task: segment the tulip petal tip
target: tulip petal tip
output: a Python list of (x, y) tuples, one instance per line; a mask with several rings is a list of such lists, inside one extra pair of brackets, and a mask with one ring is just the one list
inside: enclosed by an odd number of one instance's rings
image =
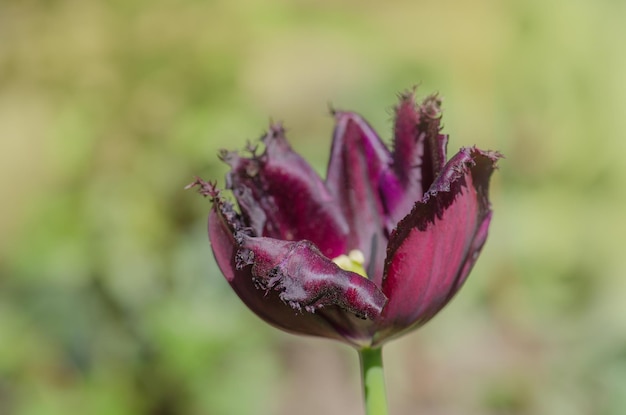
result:
[(440, 96), (436, 93), (427, 97), (423, 102), (420, 107), (420, 112), (430, 119), (438, 119), (442, 117), (442, 109), (441, 111), (442, 100)]
[(219, 197), (219, 190), (216, 183), (211, 181), (208, 182), (197, 176), (196, 176), (194, 181), (185, 186), (184, 189), (187, 190), (196, 187), (198, 188), (198, 193), (205, 197), (209, 197), (212, 199)]

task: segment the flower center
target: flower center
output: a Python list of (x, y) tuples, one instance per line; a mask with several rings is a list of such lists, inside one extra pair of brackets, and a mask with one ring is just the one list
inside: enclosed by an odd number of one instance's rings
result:
[(350, 251), (347, 256), (344, 254), (337, 257), (332, 260), (337, 265), (344, 270), (353, 272), (358, 274), (364, 277), (364, 278), (368, 278), (367, 274), (365, 270), (364, 265), (365, 259), (363, 253), (359, 250), (354, 249)]

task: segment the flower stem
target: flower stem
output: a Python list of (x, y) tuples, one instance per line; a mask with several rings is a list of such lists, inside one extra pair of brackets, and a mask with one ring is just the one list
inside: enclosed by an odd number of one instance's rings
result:
[(382, 348), (364, 348), (359, 351), (362, 381), (365, 404), (366, 415), (388, 415), (383, 368), (382, 355)]

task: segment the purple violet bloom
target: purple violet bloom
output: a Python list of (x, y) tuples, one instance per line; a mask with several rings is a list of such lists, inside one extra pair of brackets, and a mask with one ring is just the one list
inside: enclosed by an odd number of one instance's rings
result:
[(432, 95), (416, 106), (413, 92), (402, 94), (395, 112), (393, 151), (389, 150), (366, 121), (354, 112), (334, 111), (336, 123), (326, 180), (322, 180), (305, 160), (290, 148), (281, 125), (273, 124), (262, 140), (265, 147), (261, 154), (249, 145), (247, 158), (234, 152), (223, 152), (221, 158), (232, 167), (226, 178), (226, 185), (233, 193), (241, 212), (236, 211), (215, 186), (198, 178), (191, 186), (198, 186), (200, 193), (211, 198), (213, 206), (209, 216), (208, 232), (216, 261), (230, 285), (246, 305), (266, 322), (288, 332), (337, 339), (358, 348), (379, 347), (388, 340), (423, 325), (445, 306), (464, 283), (486, 240), (492, 211), (488, 197), (489, 181), (500, 153), (464, 147), (447, 162), (446, 155), (447, 135), (441, 133), (441, 101)]

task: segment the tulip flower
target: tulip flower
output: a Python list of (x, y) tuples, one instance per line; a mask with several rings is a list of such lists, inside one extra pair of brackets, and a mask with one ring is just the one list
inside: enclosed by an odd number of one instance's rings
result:
[(233, 194), (238, 210), (214, 184), (198, 178), (191, 185), (213, 201), (208, 222), (208, 232), (214, 256), (227, 281), (243, 302), (264, 321), (287, 332), (336, 339), (356, 348), (360, 352), (368, 414), (386, 413), (382, 375), (381, 347), (387, 341), (423, 325), (442, 309), (463, 285), (486, 240), (492, 213), (488, 196), (490, 177), (500, 156), (497, 152), (483, 151), (474, 147), (461, 149), (448, 161), (446, 154), (448, 136), (441, 132), (441, 100), (433, 94), (417, 105), (412, 91), (401, 95), (395, 111), (392, 150), (388, 148), (368, 123), (354, 112), (333, 111), (336, 123), (326, 176), (323, 180), (306, 161), (290, 147), (281, 124), (273, 124), (262, 140), (262, 147), (249, 145), (246, 154), (222, 151), (221, 158), (232, 168), (226, 177), (226, 186)]

